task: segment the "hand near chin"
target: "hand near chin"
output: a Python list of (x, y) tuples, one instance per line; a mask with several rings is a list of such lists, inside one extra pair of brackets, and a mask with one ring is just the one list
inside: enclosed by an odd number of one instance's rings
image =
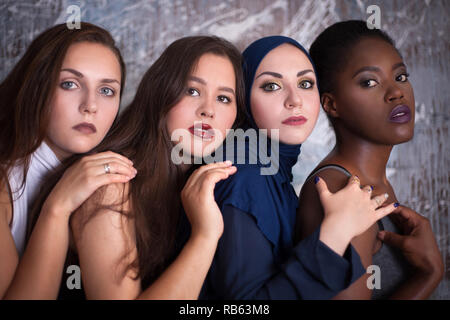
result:
[(391, 204), (384, 207), (380, 207), (387, 199), (386, 195), (381, 195), (371, 198), (372, 189), (369, 185), (361, 188), (359, 179), (355, 176), (352, 176), (344, 188), (335, 193), (331, 193), (328, 189), (326, 182), (318, 177), (315, 180), (317, 189), (324, 212), (324, 219), (321, 226), (320, 240), (326, 244), (336, 252), (342, 255), (350, 242), (354, 237), (363, 233), (367, 230), (380, 219), (392, 212), (398, 204)]
[(193, 236), (199, 236), (217, 241), (223, 233), (223, 219), (219, 208), (214, 198), (214, 188), (216, 183), (227, 178), (236, 172), (237, 168), (233, 166), (229, 160), (224, 162), (214, 163), (202, 166), (193, 172), (187, 181), (181, 193), (181, 198), (184, 209), (190, 222)]
[(437, 278), (442, 279), (444, 272), (444, 264), (431, 227), (429, 220), (408, 207), (403, 206), (399, 206), (392, 214), (394, 222), (397, 224), (403, 234), (399, 234), (387, 231), (380, 231), (378, 237), (387, 244), (400, 249), (407, 260), (417, 271), (427, 275), (432, 275)]
[(108, 151), (84, 157), (68, 168), (51, 192), (44, 203), (44, 207), (59, 216), (63, 216), (67, 217), (78, 208), (99, 188), (103, 186), (115, 183), (125, 183), (134, 178), (137, 173), (133, 166), (132, 162), (125, 157), (116, 153)]

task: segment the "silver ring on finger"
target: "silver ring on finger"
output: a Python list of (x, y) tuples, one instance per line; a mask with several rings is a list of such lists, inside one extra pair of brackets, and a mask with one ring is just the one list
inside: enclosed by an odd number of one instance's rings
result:
[(104, 164), (104, 168), (105, 174), (109, 174), (110, 172), (110, 168), (109, 163), (105, 163), (107, 164)]
[(377, 198), (375, 198), (375, 202), (376, 202), (378, 207), (381, 205), (382, 201), (381, 199)]

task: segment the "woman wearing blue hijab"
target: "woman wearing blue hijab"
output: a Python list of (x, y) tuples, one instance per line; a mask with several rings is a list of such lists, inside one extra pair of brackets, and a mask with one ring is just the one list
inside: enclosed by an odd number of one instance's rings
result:
[[(245, 164), (233, 158), (238, 171), (235, 175), (217, 184), (215, 190), (215, 198), (222, 212), (224, 220), (224, 232), (219, 242), (216, 254), (200, 297), (205, 299), (328, 299), (347, 287), (365, 272), (358, 255), (349, 242), (355, 236), (365, 231), (374, 221), (389, 213), (395, 208), (391, 205), (377, 211), (374, 202), (383, 202), (382, 197), (370, 199), (371, 187), (359, 188), (359, 179), (352, 177), (347, 187), (331, 196), (322, 180), (316, 179), (319, 191), (323, 196), (324, 206), (344, 213), (326, 214), (323, 223), (312, 235), (293, 248), (293, 235), (298, 199), (291, 184), (292, 176), (291, 172), (300, 152), (300, 145), (311, 132), (317, 119), (320, 104), (313, 64), (306, 50), (292, 38), (273, 36), (257, 40), (244, 51), (244, 73), (246, 85), (247, 122), (243, 129), (268, 129), (267, 141), (257, 134), (256, 151), (262, 145), (271, 150), (270, 157), (277, 159), (268, 165), (260, 153), (256, 157), (256, 164), (249, 161), (255, 151), (253, 141), (245, 141)], [(262, 174), (269, 165), (276, 167), (275, 174)], [(352, 203), (354, 209), (349, 209), (348, 203)], [(327, 223), (327, 217), (334, 222)]]

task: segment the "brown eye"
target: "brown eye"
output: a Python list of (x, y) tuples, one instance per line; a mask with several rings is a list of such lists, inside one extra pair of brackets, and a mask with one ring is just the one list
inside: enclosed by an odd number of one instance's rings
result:
[(199, 90), (197, 90), (193, 88), (190, 88), (186, 90), (186, 93), (191, 96), (198, 96), (200, 95), (198, 91)]
[(222, 95), (221, 95), (217, 97), (217, 100), (223, 103), (228, 104), (231, 102), (231, 99), (226, 96)]
[(269, 91), (267, 92), (279, 90), (281, 88), (278, 84), (274, 83), (267, 83), (260, 87), (265, 91)]
[(369, 80), (364, 80), (360, 82), (360, 85), (363, 87), (368, 88), (373, 87), (377, 85), (377, 81), (372, 79), (367, 79)]
[(309, 80), (304, 80), (299, 83), (298, 87), (304, 89), (309, 89), (313, 87), (314, 86), (314, 82)]
[(405, 73), (400, 75), (396, 78), (396, 81), (404, 82), (408, 81), (409, 75), (410, 74)]

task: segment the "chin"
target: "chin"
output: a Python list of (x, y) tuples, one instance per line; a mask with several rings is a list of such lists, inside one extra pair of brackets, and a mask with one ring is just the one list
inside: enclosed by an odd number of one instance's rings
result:
[(305, 136), (305, 134), (298, 135), (300, 134), (282, 134), (284, 135), (280, 135), (279, 140), (282, 143), (289, 145), (296, 145), (301, 144), (306, 140), (307, 136)]
[(395, 143), (392, 144), (400, 144), (405, 143), (411, 140), (413, 140), (412, 139), (414, 135), (414, 127), (410, 128), (406, 128), (403, 130), (399, 130), (391, 136), (395, 139)]
[(194, 147), (194, 144), (190, 145), (187, 146), (183, 145), (182, 146), (183, 153), (191, 157), (200, 158), (204, 156), (206, 156), (212, 153), (212, 151), (208, 152), (212, 147), (214, 152), (214, 150), (212, 142), (207, 144), (203, 142), (201, 146), (197, 145), (198, 146)]
[(68, 149), (71, 153), (76, 154), (81, 154), (86, 153), (90, 151), (95, 147), (99, 144), (98, 143), (92, 144), (94, 143), (90, 143), (82, 142), (84, 143), (79, 143), (71, 145)]
[(392, 143), (395, 145), (404, 143), (408, 142), (413, 139), (413, 134), (412, 134), (408, 136), (398, 137), (398, 139), (396, 139), (395, 143)]

